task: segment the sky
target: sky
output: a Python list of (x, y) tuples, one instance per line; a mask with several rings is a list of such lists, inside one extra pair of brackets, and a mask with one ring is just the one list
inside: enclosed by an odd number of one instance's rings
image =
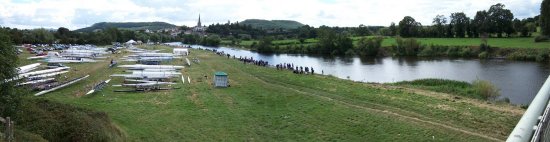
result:
[(463, 12), (469, 17), (473, 18), (478, 10), (488, 10), (491, 5), (501, 3), (511, 10), (515, 17), (519, 19), (540, 15), (540, 4), (543, 0), (0, 0), (0, 26), (28, 29), (37, 28), (53, 28), (64, 27), (74, 30), (90, 26), (98, 22), (145, 22), (160, 21), (178, 25), (195, 26), (200, 13), (203, 24), (223, 23), (241, 21), (248, 19), (293, 20), (316, 27), (321, 25), (345, 27), (357, 26), (361, 24), (372, 26), (387, 26), (392, 22), (398, 23), (405, 16), (411, 16), (424, 25), (431, 25), (433, 18), (438, 14), (448, 16), (455, 12)]

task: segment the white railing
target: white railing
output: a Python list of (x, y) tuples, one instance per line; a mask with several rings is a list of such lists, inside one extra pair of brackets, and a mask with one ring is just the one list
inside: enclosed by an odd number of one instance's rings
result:
[(548, 114), (548, 109), (550, 94), (550, 76), (547, 79), (521, 118), (506, 141), (509, 142), (518, 142), (539, 141), (540, 135), (538, 135), (542, 132), (541, 128), (546, 128), (547, 122), (541, 120), (546, 120), (545, 118)]

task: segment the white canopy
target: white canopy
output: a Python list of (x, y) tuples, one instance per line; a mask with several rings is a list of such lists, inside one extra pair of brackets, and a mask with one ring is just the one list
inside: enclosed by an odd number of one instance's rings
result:
[(137, 42), (133, 40), (130, 40), (125, 43), (127, 44), (135, 44)]

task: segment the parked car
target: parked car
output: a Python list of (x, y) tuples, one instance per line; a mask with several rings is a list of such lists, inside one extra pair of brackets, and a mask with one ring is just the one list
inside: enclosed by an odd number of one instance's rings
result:
[(40, 51), (35, 55), (38, 56), (42, 56), (47, 55), (47, 52)]
[(31, 48), (33, 50), (30, 50), (30, 53), (33, 54), (38, 54), (39, 51)]

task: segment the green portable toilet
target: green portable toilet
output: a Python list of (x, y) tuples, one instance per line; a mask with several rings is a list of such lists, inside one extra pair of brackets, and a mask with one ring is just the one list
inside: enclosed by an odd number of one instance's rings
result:
[(217, 72), (215, 72), (214, 82), (214, 86), (217, 87), (228, 87), (228, 77), (227, 73), (219, 71)]

